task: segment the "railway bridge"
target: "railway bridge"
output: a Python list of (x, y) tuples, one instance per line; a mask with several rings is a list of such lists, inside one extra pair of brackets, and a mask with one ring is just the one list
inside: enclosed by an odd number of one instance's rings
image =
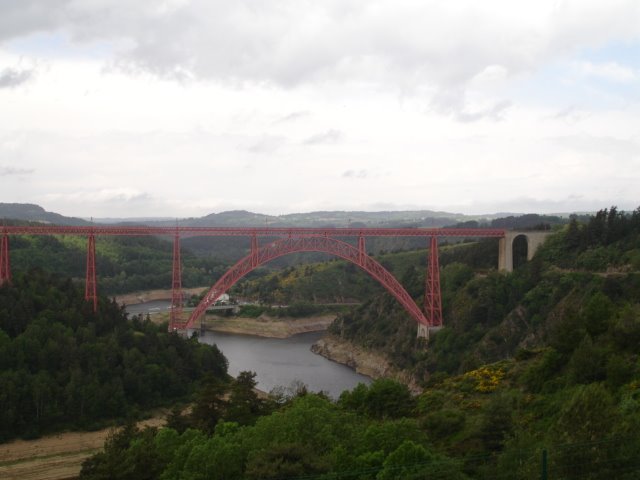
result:
[[(173, 227), (125, 226), (44, 226), (4, 226), (0, 239), (0, 285), (11, 281), (10, 253), (9, 242), (10, 236), (21, 235), (62, 235), (83, 236), (87, 238), (85, 298), (97, 310), (97, 275), (95, 261), (95, 237), (100, 236), (167, 236), (173, 238), (172, 304), (169, 328), (173, 331), (193, 328), (209, 306), (248, 273), (276, 258), (295, 252), (321, 252), (333, 255), (355, 264), (375, 279), (399, 302), (418, 325), (418, 336), (428, 338), (430, 332), (443, 327), (438, 250), (438, 238), (456, 237), (471, 238), (499, 238), (499, 270), (513, 271), (513, 244), (525, 238), (527, 245), (527, 259), (531, 259), (538, 248), (550, 232), (528, 231), (508, 231), (501, 229), (461, 228), (356, 228), (198, 227), (179, 226)], [(200, 303), (187, 318), (183, 318), (183, 302), (181, 280), (180, 238), (198, 236), (235, 237), (248, 237), (252, 241), (249, 253), (230, 268), (209, 290)], [(412, 237), (423, 238), (430, 251), (426, 260), (426, 275), (424, 301), (419, 307), (398, 280), (366, 251), (366, 239), (371, 237)]]

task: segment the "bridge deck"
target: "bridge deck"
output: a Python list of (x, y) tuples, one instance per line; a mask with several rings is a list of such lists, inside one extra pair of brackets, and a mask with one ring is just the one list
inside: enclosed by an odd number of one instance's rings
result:
[(118, 226), (60, 226), (44, 225), (42, 226), (5, 226), (0, 228), (0, 232), (11, 235), (75, 235), (86, 236), (90, 235), (103, 236), (149, 236), (174, 235), (178, 234), (182, 237), (209, 236), (229, 237), (240, 236), (281, 237), (303, 237), (318, 236), (341, 237), (457, 237), (488, 237), (501, 238), (505, 236), (505, 229), (439, 228), (304, 228), (270, 227), (257, 228), (249, 227), (190, 227), (186, 226), (172, 227)]

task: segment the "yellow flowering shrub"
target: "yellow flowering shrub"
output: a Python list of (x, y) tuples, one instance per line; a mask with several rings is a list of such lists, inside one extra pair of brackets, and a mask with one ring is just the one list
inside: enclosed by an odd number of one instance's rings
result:
[(468, 379), (472, 379), (475, 383), (475, 391), (482, 393), (486, 393), (494, 391), (499, 385), (505, 373), (500, 367), (484, 366), (480, 368), (466, 373), (463, 378)]

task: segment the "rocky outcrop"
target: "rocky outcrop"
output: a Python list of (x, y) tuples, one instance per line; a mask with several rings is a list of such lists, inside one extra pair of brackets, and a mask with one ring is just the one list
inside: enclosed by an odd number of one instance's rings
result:
[(368, 350), (349, 341), (334, 335), (328, 334), (314, 344), (311, 348), (313, 352), (338, 363), (344, 364), (352, 368), (357, 372), (375, 379), (380, 378), (392, 378), (409, 386), (412, 391), (417, 392), (422, 391), (412, 375), (406, 372), (393, 368), (385, 356)]

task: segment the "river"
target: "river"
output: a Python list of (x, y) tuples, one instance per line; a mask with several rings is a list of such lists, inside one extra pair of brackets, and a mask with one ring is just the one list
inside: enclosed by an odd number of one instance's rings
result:
[(130, 315), (147, 314), (147, 313), (151, 314), (163, 312), (168, 311), (170, 306), (171, 302), (167, 300), (155, 300), (148, 302), (130, 305), (126, 305), (126, 310)]
[[(353, 388), (359, 383), (369, 384), (372, 379), (357, 373), (350, 368), (315, 354), (310, 350), (312, 344), (322, 336), (324, 332), (315, 332), (300, 334), (284, 339), (269, 338), (213, 332), (207, 332), (200, 337), (200, 341), (209, 344), (216, 344), (229, 361), (229, 373), (235, 376), (241, 371), (248, 370), (256, 372), (257, 388), (267, 392), (278, 386), (289, 387), (294, 381), (301, 381), (312, 391), (323, 391), (336, 399), (342, 391)], [(132, 314), (157, 312), (167, 310), (170, 302), (166, 301), (154, 301), (141, 304), (127, 306), (127, 311)]]

